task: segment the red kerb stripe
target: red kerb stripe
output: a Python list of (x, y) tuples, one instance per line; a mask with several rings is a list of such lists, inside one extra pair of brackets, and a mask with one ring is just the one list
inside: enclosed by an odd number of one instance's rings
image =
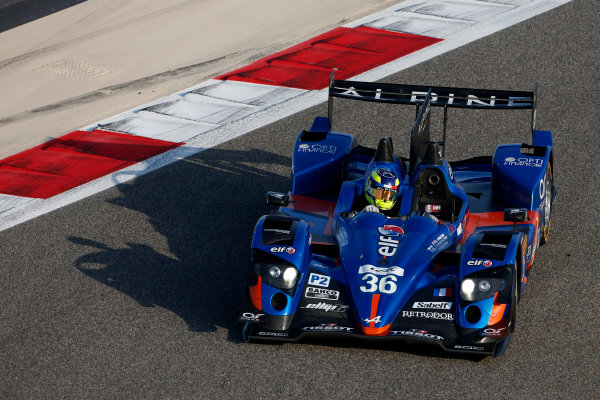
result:
[(272, 55), (266, 57), (244, 67), (216, 78), (223, 80), (232, 80), (313, 90), (327, 87), (332, 69), (337, 68), (336, 79), (346, 79), (384, 64), (438, 42), (443, 39), (393, 32), (367, 27), (348, 28), (339, 27), (330, 31), (304, 42)]
[(0, 193), (26, 197), (47, 198), (164, 152), (182, 144), (119, 133), (99, 130), (89, 131), (75, 131), (41, 145), (6, 158), (0, 161)]

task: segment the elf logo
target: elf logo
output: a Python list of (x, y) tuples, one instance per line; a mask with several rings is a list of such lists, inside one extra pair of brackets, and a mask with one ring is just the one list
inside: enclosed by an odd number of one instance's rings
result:
[[(383, 256), (387, 256), (390, 257), (394, 255), (400, 242), (392, 236), (380, 235), (378, 244), (379, 248), (378, 249), (378, 253)], [(393, 233), (396, 234), (396, 232)]]
[(472, 266), (479, 266), (483, 265), (485, 267), (490, 267), (492, 266), (492, 262), (488, 260), (469, 260), (468, 262), (467, 260), (467, 265)]
[(283, 253), (294, 254), (296, 250), (295, 249), (294, 247), (284, 246), (277, 246), (271, 248), (270, 251), (274, 253)]

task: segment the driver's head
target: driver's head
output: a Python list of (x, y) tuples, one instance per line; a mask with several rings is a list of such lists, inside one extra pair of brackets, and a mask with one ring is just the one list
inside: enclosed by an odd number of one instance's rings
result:
[(397, 199), (399, 191), (399, 180), (396, 174), (392, 170), (385, 167), (378, 167), (373, 169), (366, 182), (365, 189), (365, 196), (368, 202), (382, 210), (390, 210), (394, 205)]

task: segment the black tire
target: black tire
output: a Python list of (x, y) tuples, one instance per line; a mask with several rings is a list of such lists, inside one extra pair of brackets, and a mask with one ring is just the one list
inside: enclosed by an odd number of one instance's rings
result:
[(544, 244), (548, 241), (550, 232), (551, 222), (552, 193), (553, 183), (552, 166), (549, 162), (545, 177), (545, 182), (546, 182), (544, 198), (542, 200), (544, 203), (544, 214), (541, 222), (542, 226), (540, 233), (540, 245)]
[(519, 296), (520, 288), (518, 270), (516, 262), (515, 263), (513, 275), (514, 275), (513, 281), (513, 285), (511, 306), (509, 328), (509, 335), (513, 332), (515, 327), (517, 314), (517, 305), (520, 299), (520, 294)]

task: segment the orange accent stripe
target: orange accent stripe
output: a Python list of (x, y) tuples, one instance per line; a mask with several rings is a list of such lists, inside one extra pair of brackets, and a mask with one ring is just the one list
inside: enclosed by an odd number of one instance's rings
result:
[(377, 328), (367, 327), (360, 325), (359, 326), (365, 335), (370, 336), (385, 336), (389, 334), (391, 323), (383, 327)]
[[(372, 302), (370, 315), (370, 319), (372, 320), (376, 317), (377, 313), (377, 309), (380, 296), (380, 294), (374, 294), (373, 297)], [(370, 322), (369, 325), (370, 328), (374, 328), (375, 324), (375, 322)]]
[(251, 302), (254, 307), (259, 310), (263, 310), (262, 309), (261, 286), (262, 280), (260, 276), (259, 275), (257, 284), (249, 287), (250, 296)]
[(492, 309), (489, 321), (488, 320), (488, 325), (494, 325), (498, 323), (502, 318), (504, 314), (507, 304), (498, 304), (497, 301), (498, 296), (498, 292), (496, 292)]

